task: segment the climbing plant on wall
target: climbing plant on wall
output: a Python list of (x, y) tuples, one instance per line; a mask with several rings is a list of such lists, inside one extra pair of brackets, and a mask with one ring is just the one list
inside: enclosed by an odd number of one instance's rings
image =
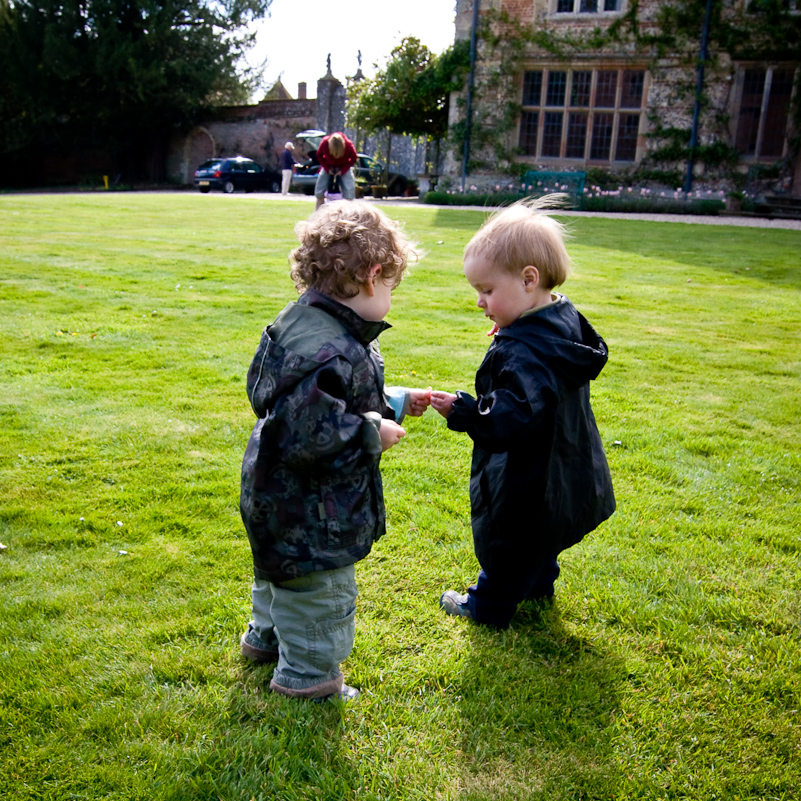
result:
[[(695, 97), (701, 30), (708, 0), (672, 0), (659, 4), (654, 21), (644, 24), (640, 0), (631, 0), (625, 12), (607, 26), (583, 30), (567, 30), (544, 19), (533, 25), (524, 25), (504, 11), (490, 9), (482, 14), (478, 35), (478, 59), (471, 141), (473, 153), (470, 168), (486, 166), (512, 173), (521, 167), (517, 164), (518, 148), (512, 138), (520, 113), (520, 81), (527, 56), (532, 53), (566, 62), (591, 53), (633, 53), (646, 60), (653, 76), (673, 68), (671, 110), (684, 109), (687, 125), (669, 124), (652, 110), (648, 164), (652, 169), (676, 164), (687, 159), (689, 153), (690, 121)], [(801, 15), (792, 13), (784, 0), (749, 0), (745, 4), (734, 0), (711, 0), (708, 60), (706, 64), (707, 86), (722, 81), (731, 81), (734, 61), (798, 62), (801, 51)], [(729, 175), (736, 167), (739, 157), (729, 140), (729, 119), (725, 93), (718, 93), (724, 99), (716, 107), (707, 91), (701, 99), (704, 137), (694, 152), (695, 160), (710, 169)], [(463, 121), (451, 128), (451, 144), (457, 152), (462, 150), (465, 126)], [(801, 87), (797, 87), (792, 112), (795, 131), (801, 130)], [(797, 140), (791, 146), (797, 152)]]

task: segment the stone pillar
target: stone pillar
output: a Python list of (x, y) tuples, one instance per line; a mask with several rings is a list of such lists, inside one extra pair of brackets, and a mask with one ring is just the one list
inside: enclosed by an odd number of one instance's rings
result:
[(346, 90), (340, 81), (333, 76), (330, 67), (330, 56), (329, 59), (329, 68), (326, 75), (317, 81), (317, 126), (328, 134), (334, 132), (343, 130), (345, 125)]

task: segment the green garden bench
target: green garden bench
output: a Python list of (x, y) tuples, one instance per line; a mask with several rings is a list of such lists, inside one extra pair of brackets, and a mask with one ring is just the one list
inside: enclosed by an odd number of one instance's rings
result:
[(545, 194), (557, 192), (569, 195), (575, 208), (580, 208), (582, 203), (584, 189), (586, 178), (586, 173), (577, 171), (556, 171), (534, 170), (525, 172), (521, 183), (521, 187), (518, 191), (518, 198), (529, 197), (537, 197)]

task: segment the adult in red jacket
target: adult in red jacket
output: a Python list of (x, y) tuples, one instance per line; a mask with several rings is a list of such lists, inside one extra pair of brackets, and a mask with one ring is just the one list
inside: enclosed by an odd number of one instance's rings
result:
[(340, 185), (343, 198), (351, 200), (355, 199), (355, 177), (350, 168), (357, 162), (357, 154), (353, 142), (341, 132), (337, 132), (323, 138), (317, 150), (317, 157), (322, 167), (318, 174), (315, 187), (316, 209), (323, 205), (325, 193), (328, 188), (329, 177), (333, 175), (340, 175)]

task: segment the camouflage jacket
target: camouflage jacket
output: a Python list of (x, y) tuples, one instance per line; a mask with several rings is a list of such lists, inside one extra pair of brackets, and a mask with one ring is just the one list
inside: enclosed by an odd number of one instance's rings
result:
[(242, 467), (240, 509), (252, 549), (255, 577), (280, 582), (315, 571), (344, 567), (364, 558), (385, 530), (385, 516), (379, 464), (381, 453), (379, 430), (381, 416), (393, 417), (384, 397), (383, 366), (375, 338), (390, 325), (384, 322), (368, 322), (332, 298), (309, 290), (295, 303), (290, 303), (264, 331), (247, 377), (248, 396), (258, 419), (247, 446)]

